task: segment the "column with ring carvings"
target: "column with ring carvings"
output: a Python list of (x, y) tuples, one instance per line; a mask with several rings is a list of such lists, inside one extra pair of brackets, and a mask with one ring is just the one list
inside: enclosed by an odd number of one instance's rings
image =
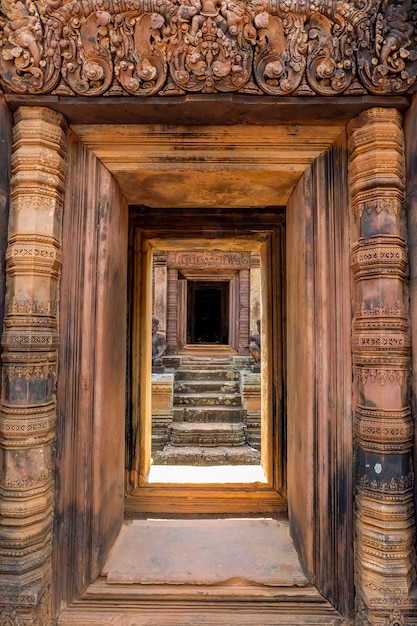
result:
[(66, 126), (62, 116), (46, 108), (22, 107), (16, 112), (13, 139), (11, 194), (11, 211), (6, 259), (6, 312), (2, 340), (3, 377), (0, 410), (0, 443), (2, 458), (0, 478), (1, 516), (0, 523), (0, 611), (16, 624), (50, 623), (51, 543), (53, 512), (53, 451), (56, 415), (55, 393), (58, 335), (57, 305), (61, 259), (61, 223), (65, 172)]
[(415, 530), (413, 496), (412, 450), (413, 430), (409, 394), (410, 349), (407, 290), (407, 260), (404, 197), (404, 148), (401, 116), (397, 110), (373, 108), (363, 113), (350, 124), (350, 162), (349, 169), (352, 215), (352, 229), (351, 234), (354, 313), (352, 335), (355, 376), (354, 418), (356, 453), (356, 585), (366, 619), (371, 624), (381, 624), (395, 611), (399, 614), (401, 606), (414, 580), (414, 538)]

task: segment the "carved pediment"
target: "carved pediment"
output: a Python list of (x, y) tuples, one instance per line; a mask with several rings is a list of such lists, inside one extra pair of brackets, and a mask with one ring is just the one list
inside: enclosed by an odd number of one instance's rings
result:
[(323, 0), (0, 0), (0, 64), (1, 84), (5, 93), (99, 96), (139, 96), (234, 92), (280, 95), (403, 94), (414, 90), (417, 71), (417, 3), (410, 0)]

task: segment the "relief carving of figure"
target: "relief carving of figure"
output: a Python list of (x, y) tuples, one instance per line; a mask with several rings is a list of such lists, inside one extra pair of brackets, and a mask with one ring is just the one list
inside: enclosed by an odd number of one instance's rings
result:
[(303, 0), (115, 0), (0, 0), (0, 82), (5, 93), (20, 93), (98, 96), (102, 94), (143, 96), (225, 92), (264, 93), (271, 95), (314, 95), (408, 93), (417, 79), (417, 10), (415, 0), (386, 0), (376, 3), (333, 0), (323, 3), (308, 3)]
[(241, 0), (181, 0), (177, 15), (172, 17), (170, 29), (173, 34), (170, 39), (168, 54), (172, 78), (178, 87), (186, 91), (200, 91), (208, 93), (216, 91), (233, 91), (246, 84), (250, 77), (252, 56), (252, 45), (248, 38), (250, 18), (247, 9), (247, 5)]
[(36, 16), (30, 14), (27, 6), (19, 0), (10, 4), (7, 14), (10, 21), (5, 27), (5, 32), (9, 37), (9, 42), (14, 44), (20, 48), (20, 54), (26, 49), (30, 54), (32, 59), (27, 59), (28, 64), (30, 61), (34, 66), (38, 67), (41, 59), (41, 45), (43, 33), (40, 21)]
[(257, 333), (252, 334), (250, 337), (250, 342), (249, 349), (251, 354), (254, 359), (256, 364), (260, 363), (261, 353), (261, 329), (260, 327), (261, 323), (258, 319), (256, 323), (257, 325)]
[(152, 367), (163, 367), (163, 362), (162, 358), (166, 351), (167, 347), (167, 343), (166, 338), (163, 334), (158, 332), (159, 325), (159, 321), (157, 317), (152, 316)]
[(41, 21), (37, 13), (35, 5), (19, 0), (15, 1), (5, 0), (2, 4), (3, 12), (6, 19), (1, 20), (2, 15), (0, 11), (0, 59), (4, 74), (9, 71), (11, 77), (15, 72), (15, 79), (11, 81), (16, 91), (20, 93), (41, 89), (43, 81), (42, 59), (44, 34)]

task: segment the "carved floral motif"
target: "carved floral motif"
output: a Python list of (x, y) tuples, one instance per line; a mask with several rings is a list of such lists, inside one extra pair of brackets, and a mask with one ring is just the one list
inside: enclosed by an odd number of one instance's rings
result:
[(3, 87), (7, 92), (44, 94), (53, 92), (70, 95), (173, 95), (188, 92), (240, 92), (279, 95), (301, 94), (326, 96), (347, 93), (398, 94), (408, 92), (416, 81), (417, 59), (416, 7), (412, 0), (349, 1), (327, 0), (319, 3), (300, 0), (83, 0), (0, 0), (0, 71)]

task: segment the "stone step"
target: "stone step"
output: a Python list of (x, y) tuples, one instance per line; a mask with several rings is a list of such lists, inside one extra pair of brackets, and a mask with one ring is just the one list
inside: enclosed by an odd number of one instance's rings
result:
[(193, 394), (200, 393), (240, 393), (240, 388), (239, 381), (205, 380), (187, 380), (185, 381), (179, 381), (174, 384), (174, 393), (189, 393)]
[(210, 406), (212, 407), (196, 407), (174, 408), (173, 413), (173, 422), (186, 422), (209, 423), (215, 422), (234, 423), (243, 422), (245, 415), (245, 413), (242, 407)]
[(231, 358), (209, 357), (186, 357), (181, 357), (180, 366), (186, 368), (195, 368), (199, 369), (212, 368), (220, 369), (229, 368), (232, 366), (233, 361)]
[(216, 406), (221, 405), (225, 407), (231, 406), (241, 406), (241, 398), (239, 394), (200, 393), (175, 393), (173, 401), (174, 405), (189, 406)]
[(245, 433), (246, 429), (245, 424), (241, 422), (239, 423), (201, 423), (179, 422), (174, 422), (170, 425), (169, 444), (172, 446), (186, 446), (199, 445), (207, 447), (226, 446), (240, 446), (246, 444), (246, 437)]
[(239, 371), (228, 368), (222, 370), (217, 367), (211, 370), (205, 369), (178, 369), (175, 373), (175, 381), (192, 380), (202, 380), (207, 381), (211, 380), (224, 381), (238, 381), (240, 376)]
[(202, 466), (225, 465), (259, 465), (261, 461), (260, 451), (253, 449), (250, 445), (236, 446), (219, 446), (213, 447), (195, 446), (178, 446), (166, 445), (162, 451), (154, 451), (153, 456), (154, 464), (159, 465), (183, 465)]

